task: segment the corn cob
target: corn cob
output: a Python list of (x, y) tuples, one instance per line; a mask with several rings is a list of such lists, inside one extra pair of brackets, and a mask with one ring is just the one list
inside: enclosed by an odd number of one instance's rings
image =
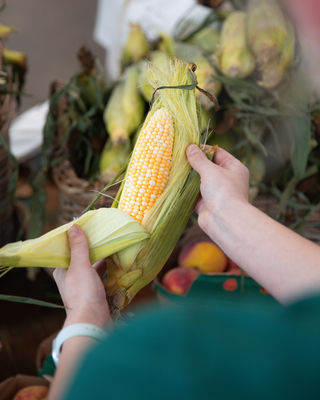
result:
[(144, 102), (138, 90), (138, 84), (139, 70), (137, 66), (131, 66), (126, 69), (123, 77), (113, 90), (104, 112), (104, 120), (107, 130), (110, 135), (112, 140), (115, 144), (122, 143), (127, 143), (129, 140), (129, 136), (132, 135), (143, 121), (144, 109)]
[(53, 230), (37, 239), (32, 239), (21, 242), (9, 244), (0, 249), (0, 263), (3, 273), (12, 267), (35, 267), (68, 268), (70, 261), (70, 252), (67, 235), (67, 230), (75, 223), (81, 227), (86, 235), (89, 243), (89, 249), (90, 259), (92, 263), (140, 241), (147, 240), (149, 236), (143, 227), (126, 214), (116, 209), (106, 208), (99, 208), (101, 209), (87, 212), (78, 219)]
[[(130, 301), (141, 288), (150, 282), (159, 273), (179, 238), (189, 218), (199, 191), (199, 177), (196, 173), (190, 175), (191, 169), (185, 155), (185, 150), (188, 144), (193, 143), (199, 144), (200, 140), (199, 127), (194, 89), (189, 91), (177, 88), (161, 90), (146, 119), (136, 144), (125, 178), (125, 182), (120, 190), (113, 206), (129, 214), (138, 221), (151, 235), (150, 239), (143, 247), (138, 244), (115, 254), (107, 259), (108, 265), (108, 279), (105, 286), (111, 310), (115, 315)], [(182, 61), (174, 59), (168, 63), (164, 72), (152, 67), (157, 81), (154, 86), (176, 86), (192, 84), (193, 74)]]
[(121, 64), (123, 70), (127, 65), (136, 63), (137, 61), (141, 59), (148, 53), (149, 49), (149, 45), (146, 37), (139, 24), (135, 24), (131, 23), (130, 25), (130, 29), (127, 41), (122, 51), (122, 55)]
[(255, 67), (255, 58), (248, 47), (246, 40), (246, 24), (247, 16), (245, 12), (239, 11), (235, 11), (230, 13), (224, 22), (221, 33), (220, 45), (217, 46), (216, 57), (215, 57), (218, 65), (224, 75), (231, 77), (239, 77), (244, 78), (250, 75), (253, 71)]
[(288, 36), (288, 27), (287, 22), (276, 0), (251, 0), (248, 5), (247, 32), (248, 43), (252, 51), (256, 56), (259, 67), (262, 68), (277, 56), (283, 48)]

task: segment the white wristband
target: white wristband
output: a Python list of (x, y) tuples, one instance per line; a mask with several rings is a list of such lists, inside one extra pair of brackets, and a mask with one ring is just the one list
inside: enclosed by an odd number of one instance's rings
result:
[(65, 341), (73, 337), (80, 336), (86, 336), (91, 337), (95, 339), (100, 340), (108, 336), (106, 332), (102, 329), (92, 324), (81, 323), (70, 325), (62, 329), (52, 343), (52, 358), (56, 367), (57, 367), (59, 361), (60, 351), (62, 346)]

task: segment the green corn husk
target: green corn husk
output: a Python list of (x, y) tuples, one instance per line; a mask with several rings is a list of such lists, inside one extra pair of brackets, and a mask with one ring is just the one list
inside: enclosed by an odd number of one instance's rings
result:
[[(166, 107), (172, 115), (174, 128), (174, 141), (171, 167), (167, 186), (152, 208), (142, 221), (142, 226), (151, 234), (150, 239), (142, 248), (139, 244), (126, 249), (108, 258), (108, 279), (106, 283), (106, 288), (109, 304), (113, 315), (117, 315), (132, 299), (140, 289), (152, 281), (162, 268), (180, 237), (192, 212), (194, 205), (199, 193), (200, 183), (199, 175), (192, 171), (185, 154), (186, 146), (191, 143), (200, 144), (199, 123), (194, 89), (190, 90), (169, 88), (158, 91), (159, 95), (155, 101), (145, 121), (144, 127), (156, 110), (162, 107)], [(162, 71), (151, 66), (157, 82), (153, 85), (167, 87), (186, 85), (195, 85), (195, 77), (188, 65), (177, 59), (167, 62), (166, 68)], [(113, 206), (117, 208), (121, 195), (121, 188)]]
[(109, 137), (100, 156), (100, 174), (99, 179), (103, 182), (109, 183), (126, 163), (129, 157), (132, 150), (130, 141), (124, 143), (114, 144)]
[(8, 40), (10, 37), (12, 33), (16, 33), (18, 30), (15, 28), (11, 26), (11, 27), (5, 25), (0, 23), (0, 38), (3, 40)]
[(277, 56), (283, 48), (288, 36), (288, 23), (283, 14), (279, 5), (276, 0), (251, 0), (248, 5), (247, 32), (248, 43), (252, 51), (256, 56), (258, 65), (262, 68)]
[(215, 52), (216, 46), (220, 41), (220, 30), (209, 26), (204, 28), (195, 34), (189, 39), (186, 41), (189, 43), (194, 44), (200, 47), (206, 51), (207, 53), (212, 54)]
[(286, 75), (289, 68), (292, 64), (294, 60), (295, 56), (295, 37), (293, 32), (293, 28), (288, 30), (289, 33), (287, 38), (282, 49), (278, 55), (273, 59), (268, 62), (264, 67), (261, 72), (261, 80), (257, 82), (257, 84), (267, 89), (273, 89), (279, 85), (285, 78)]
[(239, 11), (235, 11), (230, 13), (224, 22), (222, 27), (220, 43), (215, 54), (215, 58), (221, 71), (225, 76), (245, 78), (253, 72), (255, 68), (255, 58), (248, 47), (246, 39), (246, 26), (247, 16), (245, 12)]
[(75, 223), (82, 228), (88, 240), (89, 246), (90, 261), (93, 263), (133, 244), (147, 240), (149, 235), (143, 227), (131, 217), (117, 209), (105, 208), (101, 208), (97, 210), (87, 212), (78, 219), (55, 229), (38, 238), (9, 244), (0, 249), (0, 271), (5, 272), (13, 267), (38, 267), (61, 268), (68, 268), (70, 263), (70, 252), (67, 234), (67, 230)]
[(253, 153), (249, 156), (251, 157), (246, 157), (246, 156), (241, 159), (241, 162), (245, 165), (246, 165), (249, 170), (250, 174), (250, 177), (249, 182), (251, 186), (254, 185), (259, 185), (262, 181), (265, 176), (266, 172), (266, 167), (265, 162), (261, 155), (257, 153)]
[(259, 193), (259, 185), (263, 180), (266, 174), (266, 165), (264, 159), (258, 153), (254, 152), (248, 157), (245, 156), (241, 161), (244, 165), (246, 165), (249, 170), (250, 175), (249, 184), (249, 202), (252, 203)]
[(209, 111), (203, 108), (198, 104), (197, 103), (197, 108), (199, 112), (200, 115), (201, 113), (200, 128), (200, 132), (205, 132), (207, 136), (209, 136), (208, 135), (212, 129), (216, 129), (216, 112), (212, 107)]
[[(198, 86), (202, 89), (212, 94), (216, 97), (220, 94), (222, 87), (221, 82), (215, 79), (217, 72), (200, 47), (189, 43), (174, 42), (174, 46), (175, 56), (180, 58), (186, 62), (194, 62), (197, 66), (197, 74)], [(207, 111), (215, 105), (210, 101), (208, 97), (199, 91), (196, 91), (196, 98)]]
[(169, 56), (165, 52), (158, 50), (150, 52), (149, 57), (148, 56), (149, 61), (145, 60), (141, 62), (140, 66), (139, 83), (139, 89), (142, 95), (147, 102), (150, 102), (152, 98), (154, 92), (154, 88), (153, 88), (151, 83), (155, 78), (153, 71), (148, 67), (149, 63), (153, 64), (153, 65), (161, 70), (168, 60)]
[(143, 121), (145, 103), (139, 92), (138, 87), (139, 70), (138, 66), (129, 66), (126, 70), (119, 83), (115, 86), (105, 109), (103, 118), (108, 132), (110, 134), (112, 141), (116, 144), (128, 142), (130, 135), (132, 135)]
[(146, 37), (139, 24), (135, 24), (131, 23), (130, 26), (130, 30), (127, 41), (122, 51), (121, 65), (123, 69), (129, 64), (133, 64), (144, 57), (149, 51), (149, 44)]
[(25, 69), (27, 68), (27, 57), (26, 53), (9, 49), (7, 48), (3, 48), (2, 51), (2, 55), (4, 64), (7, 64), (19, 66), (20, 68)]
[(237, 137), (236, 136), (233, 131), (229, 131), (221, 134), (215, 134), (215, 133), (210, 136), (207, 142), (208, 145), (218, 145), (219, 148), (222, 148), (232, 154), (234, 153), (234, 149), (238, 141)]

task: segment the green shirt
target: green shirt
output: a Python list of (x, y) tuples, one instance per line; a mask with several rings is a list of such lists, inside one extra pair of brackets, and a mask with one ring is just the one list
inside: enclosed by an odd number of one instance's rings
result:
[(118, 329), (110, 336), (87, 354), (64, 400), (94, 399), (127, 400), (169, 400), (244, 399), (264, 400), (320, 399), (320, 296), (300, 301), (287, 307), (278, 306), (268, 310), (250, 305), (236, 310), (215, 308), (208, 306), (189, 306), (147, 310), (141, 315), (137, 316), (125, 326)]

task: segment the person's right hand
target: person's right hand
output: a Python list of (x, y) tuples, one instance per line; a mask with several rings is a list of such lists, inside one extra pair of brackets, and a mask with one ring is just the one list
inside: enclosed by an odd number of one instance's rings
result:
[(211, 228), (214, 224), (219, 223), (219, 220), (224, 210), (236, 207), (239, 202), (244, 202), (248, 203), (249, 177), (249, 172), (247, 167), (229, 153), (221, 148), (219, 148), (215, 151), (212, 163), (198, 146), (192, 144), (187, 147), (186, 152), (189, 162), (193, 169), (199, 173), (201, 178), (201, 184), (200, 188), (201, 196), (196, 205), (195, 209), (198, 215), (198, 220), (199, 226), (210, 236), (214, 235)]

